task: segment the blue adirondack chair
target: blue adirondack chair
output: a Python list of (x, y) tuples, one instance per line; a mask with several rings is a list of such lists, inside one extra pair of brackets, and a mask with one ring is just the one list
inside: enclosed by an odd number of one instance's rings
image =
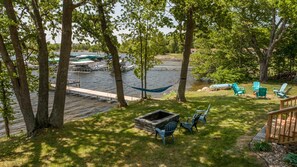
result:
[(201, 114), (197, 114), (195, 113), (192, 118), (190, 123), (188, 119), (187, 122), (182, 122), (180, 123), (180, 127), (184, 127), (182, 128), (186, 129), (192, 133), (193, 132), (192, 128), (194, 127), (197, 129), (195, 130), (199, 130), (197, 128), (197, 124), (199, 119), (202, 114), (200, 113)]
[(174, 138), (173, 134), (177, 127), (177, 123), (176, 121), (172, 121), (168, 123), (162, 128), (163, 129), (157, 128), (155, 130), (155, 138), (157, 138), (158, 133), (159, 135), (162, 139), (164, 145), (166, 144), (165, 139), (166, 137), (171, 136), (172, 136), (173, 141), (174, 143)]
[(260, 89), (256, 92), (256, 96), (257, 98), (262, 97), (266, 98), (267, 90), (267, 88), (264, 88), (263, 87), (259, 88)]
[(232, 86), (233, 92), (234, 90), (234, 95), (240, 95), (245, 94), (245, 89), (242, 87), (240, 87), (236, 84), (238, 83), (233, 83)]
[(259, 91), (260, 86), (260, 82), (256, 81), (254, 83), (253, 81), (253, 85), (252, 89), (253, 87), (253, 92), (255, 93)]
[(274, 88), (273, 90), (274, 94), (278, 95), (276, 94), (280, 93), (284, 93), (287, 86), (287, 83), (283, 83), (280, 89), (278, 89)]
[(276, 93), (278, 97), (283, 98), (288, 98), (288, 96), (287, 95), (292, 88), (291, 86), (290, 88), (289, 88), (284, 92), (278, 92)]
[[(208, 113), (210, 112), (211, 105), (210, 103), (207, 109), (208, 110), (203, 111), (205, 112), (201, 114), (199, 118), (199, 122), (200, 121), (204, 124), (206, 124), (206, 118)], [(196, 110), (197, 114), (202, 110)]]

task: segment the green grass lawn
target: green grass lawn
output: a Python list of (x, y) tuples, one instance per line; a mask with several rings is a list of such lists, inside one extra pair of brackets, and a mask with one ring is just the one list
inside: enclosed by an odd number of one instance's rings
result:
[[(266, 113), (273, 110), (277, 110), (279, 106), (279, 99), (272, 94), (272, 87), (280, 87), (280, 85), (267, 84), (262, 86), (267, 87), (269, 92), (268, 99), (257, 99), (252, 95), (251, 84), (239, 84), (247, 89), (247, 95), (238, 97), (233, 95), (233, 90), (226, 90), (210, 92), (202, 92), (192, 91), (187, 93), (188, 103), (177, 103), (168, 97), (163, 100), (150, 100), (139, 103), (131, 104), (127, 109), (114, 109), (109, 112), (99, 114), (83, 120), (66, 123), (63, 129), (59, 130), (48, 129), (32, 139), (27, 139), (23, 136), (14, 137), (10, 139), (4, 138), (0, 138), (0, 166), (59, 166), (57, 165), (66, 166), (232, 166), (236, 167), (257, 166), (262, 166), (262, 164), (248, 148), (248, 144), (252, 138), (264, 125), (266, 121)], [(153, 134), (134, 128), (134, 118), (140, 116), (158, 109), (162, 109), (180, 114), (181, 121), (187, 117), (193, 115), (195, 109), (206, 109), (209, 103), (213, 105), (208, 116), (206, 125), (198, 124), (198, 131), (194, 130), (193, 135), (179, 127), (174, 134), (175, 138), (174, 144), (169, 137), (164, 146), (160, 138), (155, 139)], [(296, 94), (297, 87), (294, 86), (291, 94)]]

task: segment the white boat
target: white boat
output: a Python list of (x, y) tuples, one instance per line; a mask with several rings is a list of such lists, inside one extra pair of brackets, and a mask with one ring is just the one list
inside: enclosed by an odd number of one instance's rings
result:
[(128, 71), (133, 70), (135, 66), (133, 65), (129, 65), (127, 66), (123, 66), (123, 70), (122, 68), (123, 71)]
[(72, 61), (71, 60), (70, 65), (74, 65), (75, 66), (71, 69), (74, 71), (90, 72), (93, 71), (92, 68), (91, 69), (89, 65), (94, 63), (95, 62), (89, 59), (81, 59), (77, 61)]
[(70, 64), (73, 65), (79, 66), (82, 65), (87, 65), (95, 62), (91, 60), (85, 60), (83, 61), (71, 61)]
[(78, 55), (80, 56), (75, 56), (80, 59), (85, 58), (86, 58), (90, 55)]

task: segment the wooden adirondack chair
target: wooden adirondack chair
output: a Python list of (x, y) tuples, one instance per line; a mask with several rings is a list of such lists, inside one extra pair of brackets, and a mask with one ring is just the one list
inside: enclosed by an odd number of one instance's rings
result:
[(157, 138), (158, 133), (159, 135), (162, 139), (164, 145), (166, 144), (165, 139), (166, 137), (171, 136), (172, 136), (173, 141), (174, 143), (174, 138), (173, 134), (175, 130), (177, 127), (177, 123), (176, 121), (172, 121), (168, 123), (164, 126), (164, 130), (162, 127), (162, 129), (156, 128), (155, 131), (155, 138)]
[(274, 88), (273, 90), (274, 94), (278, 95), (276, 94), (280, 93), (284, 93), (287, 86), (287, 83), (283, 83), (280, 89), (278, 89)]
[(263, 87), (259, 88), (260, 89), (256, 92), (256, 96), (257, 98), (262, 97), (266, 98), (267, 90), (267, 88), (264, 88)]
[(289, 88), (284, 92), (278, 92), (276, 93), (278, 97), (283, 98), (288, 98), (288, 96), (287, 95), (292, 88), (291, 86), (290, 88)]
[(253, 92), (255, 93), (259, 91), (260, 86), (260, 82), (256, 81), (254, 83), (253, 81), (253, 85), (252, 89), (253, 87)]
[(197, 124), (199, 119), (202, 114), (200, 113), (201, 114), (197, 114), (195, 113), (192, 118), (190, 123), (188, 119), (187, 122), (182, 122), (180, 123), (180, 127), (182, 127), (186, 129), (192, 133), (193, 132), (192, 128), (194, 127), (197, 129), (195, 130), (199, 130), (197, 128)]
[(245, 94), (245, 89), (242, 87), (238, 87), (237, 83), (233, 83), (232, 86), (233, 92), (234, 90), (234, 95), (240, 95)]

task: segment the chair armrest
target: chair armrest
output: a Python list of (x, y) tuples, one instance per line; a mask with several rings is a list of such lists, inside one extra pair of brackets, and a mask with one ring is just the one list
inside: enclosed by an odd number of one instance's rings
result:
[(281, 92), (277, 92), (277, 96), (281, 97), (282, 98), (287, 98), (288, 97), (285, 93)]
[(201, 114), (205, 112), (207, 110), (196, 110), (196, 114)]
[(155, 132), (160, 134), (160, 135), (165, 133), (165, 130), (162, 130), (158, 128), (155, 128)]
[(245, 94), (245, 88), (243, 87), (239, 87), (239, 90), (242, 91), (243, 94)]

